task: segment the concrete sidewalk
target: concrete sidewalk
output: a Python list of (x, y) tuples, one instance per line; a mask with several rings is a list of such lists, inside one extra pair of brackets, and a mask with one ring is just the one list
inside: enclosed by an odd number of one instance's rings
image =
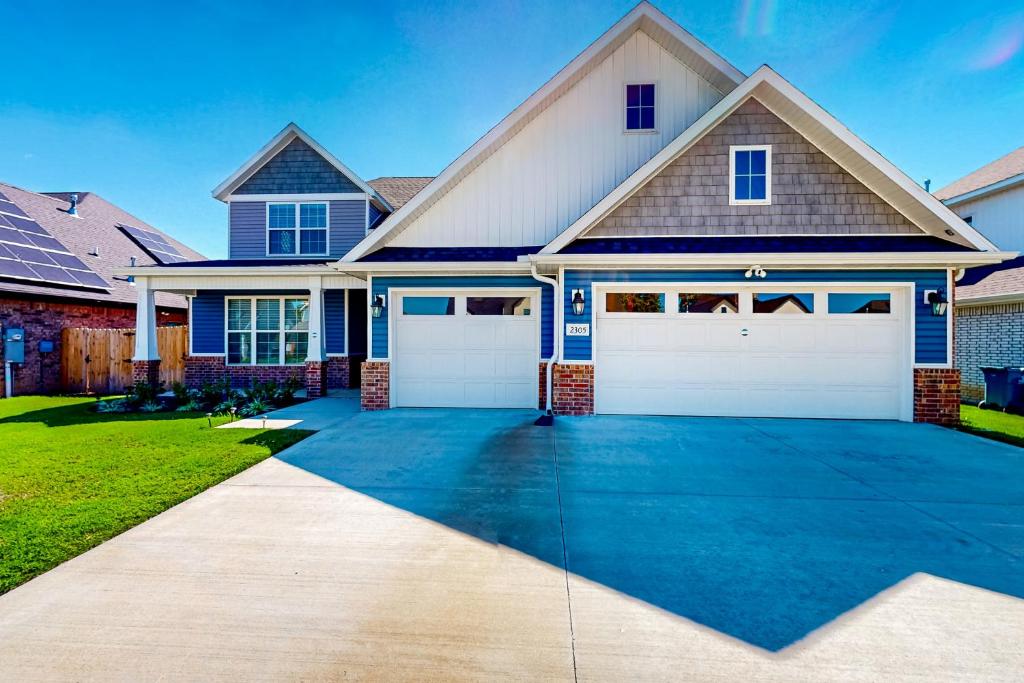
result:
[[(1017, 680), (1024, 669), (1024, 606), (1019, 572), (1024, 554), (1020, 476), (1024, 462), (1018, 449), (922, 425), (654, 418), (591, 418), (558, 421), (554, 429), (532, 427), (532, 411), (394, 411), (316, 417), (327, 426), (318, 434), (0, 598), (0, 680), (331, 680), (345, 678), (440, 680)], [(826, 436), (842, 430), (842, 447)]]

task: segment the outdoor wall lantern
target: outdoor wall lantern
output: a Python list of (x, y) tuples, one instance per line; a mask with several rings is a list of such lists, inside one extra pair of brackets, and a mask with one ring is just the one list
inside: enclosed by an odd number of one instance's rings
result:
[(380, 318), (384, 308), (385, 308), (385, 299), (384, 295), (375, 295), (371, 305), (371, 313), (373, 318)]
[(931, 305), (932, 315), (938, 317), (944, 316), (946, 313), (948, 301), (943, 289), (928, 292), (927, 302)]
[(579, 316), (584, 315), (585, 309), (585, 299), (583, 289), (574, 289), (572, 292), (572, 308), (574, 315)]

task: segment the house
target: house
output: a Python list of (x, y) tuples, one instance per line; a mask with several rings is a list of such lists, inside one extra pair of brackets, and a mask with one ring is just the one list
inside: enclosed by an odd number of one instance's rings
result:
[[(191, 297), (191, 348), (185, 375), (193, 383), (227, 376), (236, 382), (301, 374), (311, 395), (358, 380), (364, 409), (431, 406), (550, 409), (561, 416), (598, 413), (896, 419), (952, 423), (959, 418), (959, 374), (953, 365), (953, 315), (941, 305), (961, 268), (999, 263), (1009, 257), (767, 65), (746, 76), (657, 9), (643, 1), (419, 190), (396, 198), (361, 177), (292, 123), (213, 191), (230, 209), (231, 252), (227, 260), (133, 268), (141, 307), (134, 369), (139, 378), (152, 377), (159, 362), (146, 309), (157, 292), (174, 292)], [(709, 296), (734, 303), (734, 315), (692, 310), (688, 302)]]
[[(955, 296), (956, 318), (956, 365), (962, 372), (961, 394), (966, 401), (980, 401), (984, 396), (984, 378), (980, 368), (987, 366), (1001, 367), (1010, 366), (1024, 367), (1024, 257), (1018, 257), (996, 265), (969, 270), (957, 285)], [(981, 232), (1001, 248), (1017, 252), (1024, 251), (1024, 147), (1023, 146), (937, 191), (935, 195), (967, 223)]]
[[(24, 362), (11, 363), (12, 395), (56, 392), (60, 389), (61, 332), (65, 327), (128, 328), (136, 326), (136, 289), (127, 276), (114, 274), (114, 269), (132, 264), (143, 266), (176, 260), (195, 261), (203, 257), (157, 229), (92, 192), (37, 193), (0, 182), (0, 325), (5, 330), (24, 329)], [(153, 298), (155, 326), (187, 323), (187, 300), (181, 295), (162, 293)], [(0, 377), (0, 397), (6, 393), (5, 379)]]

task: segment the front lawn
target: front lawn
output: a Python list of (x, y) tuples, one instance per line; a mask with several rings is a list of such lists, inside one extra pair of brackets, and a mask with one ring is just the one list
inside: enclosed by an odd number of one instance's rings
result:
[[(91, 411), (92, 398), (18, 397), (0, 400), (0, 594), (218, 483), (308, 436), (308, 430), (281, 430), (211, 429), (205, 416), (194, 413), (102, 414)], [(213, 418), (214, 427), (228, 418)]]
[(983, 410), (974, 406), (962, 405), (960, 414), (961, 418), (961, 429), (965, 431), (989, 438), (1024, 447), (1024, 416), (1016, 415), (993, 410)]

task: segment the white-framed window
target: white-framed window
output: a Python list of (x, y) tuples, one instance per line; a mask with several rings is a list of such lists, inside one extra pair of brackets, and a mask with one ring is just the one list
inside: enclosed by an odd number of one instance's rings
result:
[(329, 206), (327, 202), (273, 202), (267, 204), (267, 255), (327, 255), (329, 250), (328, 223)]
[(226, 302), (226, 360), (228, 365), (299, 365), (305, 362), (308, 349), (309, 299), (301, 297), (227, 297)]
[(655, 132), (657, 123), (656, 118), (656, 97), (657, 83), (625, 83), (625, 110), (624, 127), (626, 132)]
[(729, 204), (734, 205), (771, 205), (771, 145), (734, 145), (729, 148)]

